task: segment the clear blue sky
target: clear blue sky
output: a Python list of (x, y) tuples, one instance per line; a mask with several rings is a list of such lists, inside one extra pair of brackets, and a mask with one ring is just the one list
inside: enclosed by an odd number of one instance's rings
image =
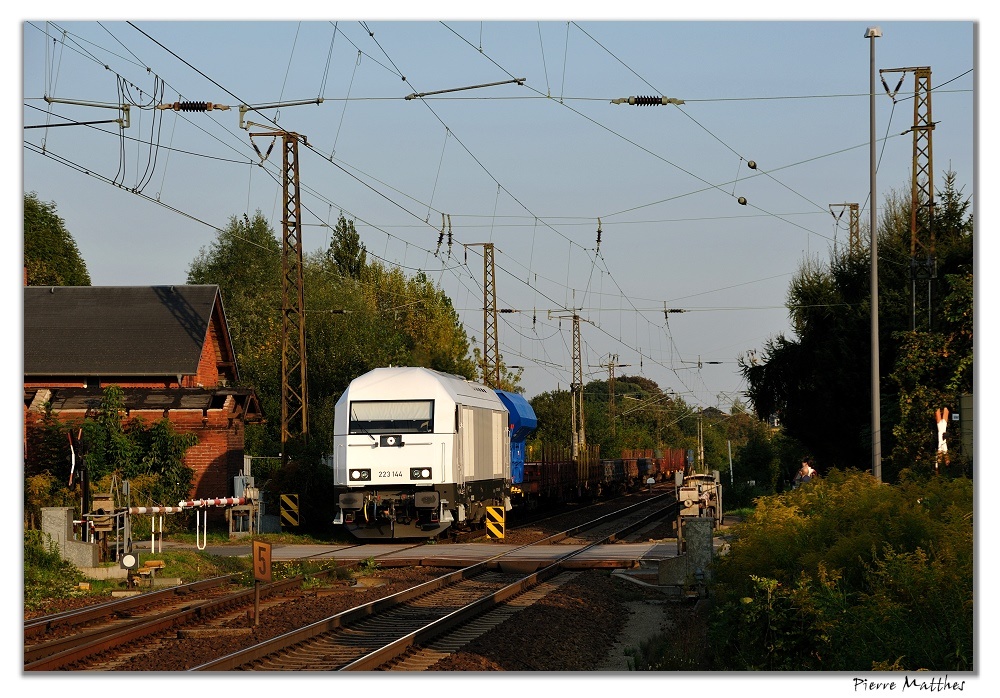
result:
[[(211, 101), (234, 109), (190, 114), (133, 107), (123, 143), (113, 125), (23, 129), (23, 189), (55, 203), (80, 247), (95, 285), (183, 284), (190, 263), (232, 216), (260, 210), (281, 234), (280, 142), (263, 166), (251, 143), (266, 152), (270, 137), (249, 138), (236, 106), (323, 99), (322, 103), (263, 110), (245, 118), (305, 134), (300, 160), (305, 248), (324, 249), (339, 211), (354, 220), (371, 255), (431, 275), (452, 298), (473, 341), (482, 340), (482, 247), (462, 244), (492, 242), (496, 249), (498, 306), (520, 311), (500, 316), (500, 349), (506, 364), (523, 366), (528, 396), (570, 384), (572, 313), (581, 316), (585, 380), (606, 378), (608, 358), (617, 354), (616, 375), (643, 374), (695, 404), (727, 407), (743, 388), (736, 357), (789, 329), (785, 299), (790, 280), (806, 258), (825, 262), (832, 246), (848, 244), (848, 217), (830, 204), (859, 203), (863, 227), (869, 220), (869, 44), (864, 29), (877, 24), (876, 68), (932, 67), (935, 185), (950, 165), (967, 195), (973, 195), (974, 22), (970, 21), (809, 20), (805, 21), (439, 21), (429, 18), (412, 21), (68, 21), (23, 21), (23, 126), (114, 119), (116, 110), (42, 101), (44, 97), (117, 105), (122, 89), (136, 102)], [(878, 203), (890, 188), (907, 192), (912, 149), (913, 76), (909, 74), (893, 100), (877, 84)], [(652, 94), (683, 99), (683, 106), (640, 107), (610, 104), (616, 98)], [(524, 85), (500, 85), (406, 101), (405, 95), (503, 81), (524, 77)], [(443, 213), (450, 217), (454, 246), (435, 255)]]

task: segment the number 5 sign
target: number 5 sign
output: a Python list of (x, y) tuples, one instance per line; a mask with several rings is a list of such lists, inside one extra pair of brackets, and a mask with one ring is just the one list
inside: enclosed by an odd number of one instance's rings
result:
[(253, 541), (252, 548), (254, 577), (255, 581), (268, 582), (272, 582), (271, 557), (271, 551), (272, 547), (270, 543), (259, 541)]

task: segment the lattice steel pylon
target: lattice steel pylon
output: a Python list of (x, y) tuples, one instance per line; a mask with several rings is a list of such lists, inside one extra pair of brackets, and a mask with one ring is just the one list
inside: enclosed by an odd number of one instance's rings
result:
[(573, 325), (572, 354), (572, 362), (571, 403), (572, 457), (574, 461), (578, 460), (581, 451), (586, 445), (583, 394), (583, 372), (581, 346), (580, 325), (581, 319), (575, 311), (570, 315), (553, 315), (553, 311), (549, 311), (548, 315), (550, 319), (572, 317)]
[(282, 403), (281, 428), (282, 462), (288, 461), (288, 443), (297, 432), (305, 442), (308, 435), (306, 337), (304, 299), (301, 212), (299, 176), (298, 143), (302, 135), (282, 131), (283, 149), (282, 284)]
[[(932, 136), (935, 125), (932, 119), (931, 98), (931, 67), (908, 67), (883, 70), (879, 73), (914, 73), (914, 84), (913, 152), (911, 194), (911, 329), (916, 330), (926, 321), (925, 328), (929, 330), (932, 324), (931, 310), (933, 293), (933, 282), (936, 275)], [(918, 284), (926, 283), (926, 296), (917, 292)]]
[(615, 423), (615, 374), (614, 370), (618, 359), (618, 354), (609, 355), (608, 369), (609, 373), (608, 386), (609, 393), (608, 404), (609, 417), (611, 422), (613, 436), (616, 432)]
[[(849, 211), (849, 255), (853, 257), (862, 253), (860, 234), (859, 203), (842, 203), (840, 204), (830, 204), (831, 213), (839, 222), (839, 217), (842, 216), (845, 209)], [(840, 207), (840, 214), (833, 214), (833, 207)]]
[(500, 361), (498, 333), (495, 276), (494, 243), (468, 243), (464, 247), (475, 246), (483, 246), (484, 270), (483, 297), (484, 325), (482, 370), (483, 380), (486, 385), (494, 389), (500, 388)]
[(615, 368), (632, 366), (629, 364), (618, 364), (619, 354), (609, 354), (608, 364), (601, 364), (601, 367), (606, 367), (608, 370), (608, 413), (611, 426), (612, 435), (616, 435), (616, 398), (615, 375)]
[(485, 242), (484, 247), (484, 374), (490, 387), (495, 389), (500, 387), (500, 363), (498, 337), (494, 253), (494, 244)]
[(586, 445), (584, 412), (583, 405), (583, 380), (580, 333), (580, 317), (574, 312), (573, 317), (573, 382), (571, 387), (572, 391), (572, 420), (573, 438), (572, 451), (573, 459), (577, 461), (581, 449)]

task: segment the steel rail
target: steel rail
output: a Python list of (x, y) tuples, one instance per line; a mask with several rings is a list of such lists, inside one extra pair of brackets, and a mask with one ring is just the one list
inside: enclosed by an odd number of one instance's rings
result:
[[(557, 542), (587, 528), (599, 525), (623, 513), (651, 506), (664, 499), (672, 499), (671, 493), (651, 498), (538, 541), (506, 551), (475, 564), (376, 601), (356, 607), (296, 630), (275, 637), (253, 646), (189, 669), (189, 671), (227, 671), (234, 670), (332, 632), (344, 629), (355, 622), (391, 609), (484, 572), (502, 558), (534, 545)], [(544, 568), (525, 575), (521, 579), (458, 609), (365, 655), (342, 666), (337, 670), (366, 670), (382, 665), (403, 653), (414, 644), (429, 641), (558, 574), (564, 562), (597, 546), (613, 540), (623, 531), (619, 530), (581, 548), (570, 551)], [(650, 517), (667, 515), (662, 510), (644, 517), (638, 522), (629, 522), (627, 529), (642, 526)]]
[[(409, 648), (430, 642), (519, 595), (531, 588), (556, 576), (564, 570), (564, 564), (571, 559), (597, 546), (613, 542), (617, 536), (640, 527), (650, 519), (665, 516), (664, 512), (655, 512), (580, 549), (573, 550), (558, 558), (549, 565), (515, 582), (413, 632), (340, 668), (341, 671), (357, 671), (374, 670), (403, 655)], [(650, 504), (650, 499), (620, 511), (627, 511)], [(595, 526), (616, 514), (607, 514), (592, 522)], [(585, 524), (571, 529), (577, 531), (590, 525)], [(558, 534), (560, 540), (570, 535)], [(654, 499), (662, 499), (665, 495)]]
[[(255, 589), (251, 588), (221, 598), (197, 603), (182, 609), (161, 614), (108, 635), (103, 633), (91, 638), (77, 635), (53, 641), (25, 652), (27, 658), (30, 652), (33, 657), (43, 647), (51, 652), (46, 657), (26, 661), (23, 671), (49, 671), (61, 668), (105, 651), (221, 611), (228, 607), (254, 602)], [(301, 585), (306, 576), (298, 576), (293, 578), (264, 585), (261, 590), (261, 596), (272, 596)], [(322, 576), (328, 572), (324, 571), (310, 576)]]
[(24, 621), (24, 636), (26, 640), (64, 626), (79, 625), (106, 616), (153, 604), (159, 604), (177, 597), (195, 593), (237, 581), (240, 575), (234, 574), (215, 577), (121, 599), (114, 600), (82, 609), (78, 609), (39, 617)]

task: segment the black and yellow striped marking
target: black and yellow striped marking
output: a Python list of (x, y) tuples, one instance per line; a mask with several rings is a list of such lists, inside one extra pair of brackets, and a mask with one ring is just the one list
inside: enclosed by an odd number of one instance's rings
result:
[(282, 526), (298, 527), (299, 523), (299, 494), (280, 494), (280, 520)]
[(505, 511), (503, 506), (486, 506), (486, 527), (489, 537), (502, 540), (504, 538), (505, 522)]

